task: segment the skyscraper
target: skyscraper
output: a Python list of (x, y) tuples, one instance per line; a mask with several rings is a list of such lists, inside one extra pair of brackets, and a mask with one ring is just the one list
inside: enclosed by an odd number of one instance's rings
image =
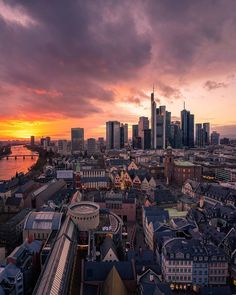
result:
[(134, 149), (141, 149), (141, 139), (138, 135), (138, 124), (134, 125), (132, 125), (132, 145)]
[(196, 146), (201, 147), (205, 146), (204, 145), (204, 135), (202, 125), (201, 123), (197, 123), (196, 126), (196, 138), (195, 142)]
[(182, 138), (182, 142), (184, 147), (194, 147), (194, 115), (189, 112), (191, 111), (188, 111), (185, 109), (181, 111), (181, 120)]
[(204, 140), (204, 144), (207, 145), (211, 144), (210, 143), (210, 124), (208, 121), (207, 123), (203, 123)]
[(58, 148), (58, 153), (62, 155), (64, 155), (68, 154), (68, 144), (67, 140), (58, 140), (57, 144)]
[(106, 123), (106, 143), (107, 149), (120, 149), (120, 122), (116, 121), (109, 121), (107, 122)]
[(178, 149), (182, 148), (182, 132), (180, 126), (180, 121), (174, 121), (176, 122), (171, 122), (171, 127), (170, 144), (172, 148)]
[(34, 146), (35, 144), (35, 136), (31, 136), (30, 141), (31, 146)]
[(125, 145), (128, 144), (128, 125), (129, 124), (126, 123), (122, 124), (124, 129), (124, 143)]
[(71, 143), (72, 153), (80, 152), (84, 150), (84, 129), (82, 128), (71, 128)]
[(144, 149), (144, 130), (150, 129), (149, 128), (149, 122), (148, 117), (143, 117), (143, 116), (139, 118), (138, 127), (138, 135), (141, 139), (142, 149)]
[(121, 123), (120, 128), (120, 148), (124, 148), (125, 145), (128, 144), (128, 124), (125, 124)]
[(211, 145), (219, 145), (220, 141), (220, 134), (215, 131), (214, 130), (211, 134)]
[(210, 144), (210, 123), (200, 123), (196, 124), (196, 140), (195, 142), (198, 147), (203, 147)]
[(95, 153), (96, 151), (96, 139), (94, 138), (88, 138), (87, 141), (87, 149), (88, 155), (91, 155)]
[(155, 149), (156, 147), (156, 104), (154, 94), (154, 88), (153, 91), (151, 94), (151, 145), (152, 149)]
[(165, 106), (161, 106), (157, 109), (154, 94), (154, 90), (152, 94), (151, 92), (151, 145), (153, 149), (165, 149), (170, 142), (171, 130), (171, 113), (167, 111)]
[(97, 141), (97, 145), (98, 149), (100, 152), (105, 150), (105, 141), (103, 137), (99, 137)]
[(147, 150), (151, 149), (151, 129), (145, 129), (144, 132), (144, 140), (143, 149), (146, 150)]

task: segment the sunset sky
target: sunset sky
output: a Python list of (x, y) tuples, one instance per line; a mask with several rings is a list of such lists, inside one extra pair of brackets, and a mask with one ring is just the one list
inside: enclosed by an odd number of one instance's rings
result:
[(53, 139), (70, 137), (70, 127), (84, 127), (86, 138), (91, 137), (105, 136), (105, 121), (116, 120), (131, 124), (137, 123), (139, 116), (150, 116), (150, 94), (154, 82), (157, 101), (166, 105), (174, 118), (179, 118), (185, 100), (187, 110), (195, 114), (195, 123), (210, 121), (213, 130), (218, 130), (223, 135), (236, 138), (236, 0), (121, 0), (117, 1), (73, 0), (0, 0), (0, 139), (25, 138), (34, 135), (38, 137), (50, 135)]

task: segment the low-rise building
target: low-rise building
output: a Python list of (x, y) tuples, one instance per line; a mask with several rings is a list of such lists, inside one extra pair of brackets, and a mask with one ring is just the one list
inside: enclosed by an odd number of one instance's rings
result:
[(32, 211), (34, 212), (29, 213), (25, 221), (24, 227), (23, 230), (23, 240), (30, 239), (36, 239), (42, 241), (46, 241), (52, 231), (57, 231), (60, 229), (61, 225), (62, 213), (51, 211), (42, 211), (38, 212)]
[(154, 241), (155, 234), (154, 234), (161, 224), (161, 223), (165, 223), (169, 220), (169, 216), (168, 211), (165, 210), (161, 208), (154, 206), (151, 206), (147, 207), (143, 207), (142, 217), (143, 225), (144, 232), (145, 242), (150, 249), (154, 251), (155, 249), (155, 239)]
[(128, 192), (124, 193), (120, 192), (108, 191), (110, 192), (95, 192), (93, 193), (94, 197), (94, 202), (98, 204), (101, 208), (105, 208), (109, 209), (116, 214), (125, 222), (135, 222), (136, 220), (136, 196), (132, 192)]
[(198, 240), (194, 239), (189, 240), (181, 238), (175, 238), (168, 240), (164, 243), (162, 251), (162, 270), (165, 281), (171, 283), (173, 288), (181, 288), (185, 289), (189, 286), (197, 290), (200, 286), (225, 285), (228, 277), (228, 265), (227, 258), (224, 252), (216, 246), (212, 244), (204, 244)]

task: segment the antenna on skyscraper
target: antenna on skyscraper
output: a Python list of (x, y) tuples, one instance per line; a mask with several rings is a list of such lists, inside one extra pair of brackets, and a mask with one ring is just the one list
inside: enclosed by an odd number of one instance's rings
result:
[(184, 111), (185, 109), (185, 100), (184, 102)]
[(154, 82), (153, 84), (153, 95), (154, 93)]

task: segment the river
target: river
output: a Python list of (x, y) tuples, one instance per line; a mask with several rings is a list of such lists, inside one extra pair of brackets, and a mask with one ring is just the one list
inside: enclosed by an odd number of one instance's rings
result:
[(33, 159), (30, 157), (26, 157), (23, 160), (23, 156), (17, 157), (17, 159), (14, 159), (16, 158), (11, 156), (20, 155), (29, 155), (36, 154), (36, 153), (29, 150), (25, 147), (22, 145), (18, 145), (20, 146), (12, 146), (11, 149), (12, 153), (8, 159), (5, 157), (0, 160), (0, 180), (7, 180), (11, 178), (16, 175), (16, 172), (20, 172), (27, 173), (29, 168), (34, 164), (35, 164), (38, 158), (38, 156), (34, 156)]

